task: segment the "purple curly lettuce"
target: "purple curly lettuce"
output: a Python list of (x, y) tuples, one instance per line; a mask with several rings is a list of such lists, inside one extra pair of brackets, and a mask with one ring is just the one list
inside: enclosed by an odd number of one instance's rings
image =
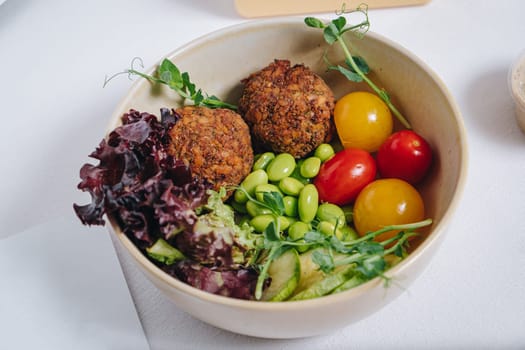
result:
[(153, 115), (132, 110), (122, 117), (123, 126), (116, 127), (90, 156), (100, 161), (98, 166), (87, 164), (82, 167), (80, 173), (81, 181), (78, 188), (91, 194), (92, 202), (84, 206), (74, 205), (74, 209), (81, 221), (88, 225), (104, 225), (103, 215), (107, 214), (112, 216), (118, 221), (124, 232), (140, 241), (150, 244), (154, 241), (153, 233), (158, 232), (168, 238), (174, 230), (180, 230), (191, 228), (197, 218), (194, 210), (207, 202), (206, 190), (210, 187), (207, 183), (192, 178), (190, 169), (182, 161), (174, 159), (167, 151), (170, 140), (168, 131), (179, 117), (163, 110), (161, 122)]
[(78, 186), (80, 190), (90, 192), (91, 203), (84, 205), (73, 204), (76, 214), (84, 225), (104, 225), (103, 215), (111, 216), (119, 225), (123, 231), (148, 256), (145, 250), (161, 238), (183, 253), (188, 258), (182, 262), (171, 266), (164, 266), (158, 261), (153, 261), (181, 280), (196, 287), (213, 293), (251, 300), (257, 276), (255, 272), (242, 266), (246, 260), (244, 254), (250, 247), (243, 246), (235, 238), (237, 228), (232, 225), (233, 216), (225, 223), (208, 208), (204, 209), (208, 203), (210, 184), (204, 180), (192, 177), (190, 169), (183, 161), (174, 158), (167, 152), (170, 141), (169, 130), (180, 117), (174, 112), (163, 109), (160, 122), (155, 115), (132, 110), (122, 117), (122, 125), (113, 130), (89, 157), (100, 160), (98, 165), (86, 164), (80, 170), (81, 181)]
[(214, 269), (187, 261), (182, 261), (178, 263), (164, 268), (164, 271), (171, 275), (192, 286), (211, 293), (229, 297), (253, 300), (258, 274), (252, 269), (247, 269), (225, 270)]

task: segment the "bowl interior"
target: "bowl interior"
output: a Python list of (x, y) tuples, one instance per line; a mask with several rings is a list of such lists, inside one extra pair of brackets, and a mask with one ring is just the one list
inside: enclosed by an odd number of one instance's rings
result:
[[(391, 272), (398, 273), (414, 262), (441, 235), (462, 190), (466, 173), (466, 139), (460, 113), (447, 89), (436, 75), (416, 57), (398, 45), (374, 33), (367, 33), (363, 39), (349, 37), (354, 54), (363, 56), (372, 70), (371, 76), (374, 81), (389, 92), (393, 101), (409, 120), (415, 130), (427, 139), (435, 153), (433, 168), (430, 175), (420, 187), (425, 202), (427, 216), (435, 221), (427, 237), (414, 252)], [(167, 55), (183, 71), (189, 72), (193, 82), (204, 91), (236, 104), (241, 92), (241, 80), (278, 58), (307, 65), (321, 76), (333, 90), (337, 98), (354, 90), (369, 90), (363, 83), (351, 83), (336, 71), (327, 71), (323, 55), (327, 54), (328, 59), (336, 64), (345, 61), (342, 52), (335, 46), (328, 49), (319, 30), (309, 28), (299, 19), (275, 19), (248, 22), (213, 33), (197, 40)], [(112, 116), (109, 131), (119, 124), (120, 117), (130, 109), (149, 112), (158, 115), (161, 107), (176, 108), (181, 102), (177, 95), (164, 86), (153, 85), (144, 79), (137, 79), (130, 91), (120, 103)], [(119, 238), (142, 268), (166, 288), (173, 288), (202, 297), (203, 294), (163, 273), (145, 259), (123, 234), (118, 234)], [(211, 295), (204, 297), (209, 301), (221, 304), (249, 305), (256, 302), (240, 301), (227, 301), (222, 297)], [(366, 291), (366, 287), (353, 291), (347, 292), (349, 296)], [(148, 71), (154, 72), (156, 64)]]

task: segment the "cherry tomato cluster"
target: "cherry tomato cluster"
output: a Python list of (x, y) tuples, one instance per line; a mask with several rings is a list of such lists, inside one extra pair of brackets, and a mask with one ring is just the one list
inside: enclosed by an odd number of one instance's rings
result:
[[(432, 162), (432, 148), (422, 136), (411, 130), (404, 130), (393, 132), (393, 118), (387, 105), (376, 95), (366, 92), (352, 92), (341, 98), (336, 104), (334, 112), (334, 120), (339, 138), (344, 149), (323, 164), (314, 182), (319, 194), (319, 201), (343, 205), (354, 204), (353, 220), (357, 232), (362, 235), (387, 225), (402, 224), (423, 220), (425, 215), (424, 204), (420, 194), (415, 187), (427, 174)], [(389, 238), (396, 232), (390, 232), (376, 238), (380, 241)]]

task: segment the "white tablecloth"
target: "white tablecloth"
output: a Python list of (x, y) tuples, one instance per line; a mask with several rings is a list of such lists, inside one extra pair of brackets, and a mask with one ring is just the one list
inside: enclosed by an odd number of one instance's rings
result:
[[(152, 349), (175, 349), (254, 348), (258, 349), (437, 348), (525, 348), (525, 228), (525, 136), (517, 127), (507, 86), (507, 74), (511, 63), (525, 47), (525, 3), (521, 0), (489, 1), (433, 0), (425, 6), (370, 10), (371, 29), (401, 44), (416, 54), (438, 73), (457, 100), (465, 120), (470, 151), (469, 177), (463, 199), (444, 243), (428, 269), (402, 296), (373, 316), (324, 337), (293, 340), (261, 340), (228, 333), (193, 319), (166, 300), (123, 258), (122, 265), (146, 337)], [(104, 228), (85, 230), (73, 215), (72, 202), (88, 202), (88, 196), (76, 190), (79, 169), (102, 137), (110, 114), (131, 83), (123, 76), (102, 89), (105, 76), (126, 68), (133, 57), (140, 56), (148, 67), (165, 54), (195, 38), (220, 28), (246, 21), (236, 13), (232, 0), (112, 0), (73, 1), (61, 0), (9, 0), (0, 6), (0, 93), (1, 121), (0, 236), (0, 251), (20, 251), (9, 259), (25, 259), (22, 247), (28, 240), (47, 241), (41, 236), (53, 226), (76, 235), (107, 235)], [(103, 312), (90, 314), (89, 322), (100, 322), (113, 337), (107, 337), (106, 348), (118, 348), (119, 328), (133, 333), (122, 337), (121, 348), (129, 348), (127, 339), (145, 340), (138, 322), (127, 322), (136, 312), (127, 292), (117, 260), (105, 254), (103, 267), (94, 255), (93, 240), (79, 239), (74, 256), (91, 261), (92, 267), (81, 266), (91, 284), (82, 289), (73, 283), (75, 299), (53, 299), (52, 303), (65, 308), (71, 303), (95, 295), (101, 299), (87, 305), (104, 307), (121, 302), (117, 318)], [(35, 302), (20, 310), (8, 302), (6, 292), (17, 293), (15, 288), (2, 286), (4, 293), (0, 302), (0, 329), (7, 334), (42, 336), (41, 348), (56, 348), (73, 340), (88, 346), (86, 335), (99, 333), (98, 327), (74, 333), (44, 305)], [(43, 277), (34, 283), (36, 289), (57, 283), (68, 289), (68, 284), (57, 277), (57, 263), (42, 264)], [(74, 241), (62, 238), (55, 245), (39, 244), (41, 256), (70, 254)], [(17, 281), (17, 274), (32, 271), (27, 266), (9, 261), (11, 268), (0, 269), (3, 281)], [(1, 336), (0, 348), (22, 348), (32, 342)], [(96, 276), (121, 292), (105, 294)], [(82, 325), (85, 320), (80, 313), (71, 313), (66, 320)], [(102, 252), (112, 248), (108, 237), (96, 240)], [(24, 325), (34, 325), (48, 319), (55, 326), (24, 329)], [(38, 297), (39, 293), (28, 293), (28, 297)], [(25, 312), (21, 319), (17, 310)]]

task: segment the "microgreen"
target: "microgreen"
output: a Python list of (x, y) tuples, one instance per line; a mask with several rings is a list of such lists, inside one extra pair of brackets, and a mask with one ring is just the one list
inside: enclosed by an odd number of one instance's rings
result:
[(260, 271), (256, 285), (255, 297), (258, 301), (261, 297), (264, 283), (268, 276), (268, 271), (272, 261), (273, 261), (282, 255), (282, 254), (292, 247), (285, 245), (280, 233), (279, 220), (274, 220), (267, 226), (263, 233), (264, 237), (263, 245), (263, 249), (265, 249), (269, 252), (263, 265), (261, 266)]
[(283, 215), (284, 213), (284, 202), (283, 197), (280, 193), (272, 191), (270, 192), (264, 192), (263, 195), (263, 201), (258, 203), (262, 204), (261, 205), (266, 207), (270, 209), (274, 214), (279, 215)]
[(237, 110), (236, 106), (220, 100), (217, 96), (205, 94), (201, 89), (197, 89), (195, 84), (191, 80), (188, 72), (181, 72), (177, 66), (168, 59), (164, 59), (157, 68), (155, 75), (149, 75), (134, 68), (137, 61), (142, 69), (144, 66), (142, 60), (137, 57), (132, 60), (130, 68), (105, 78), (104, 86), (115, 77), (122, 74), (128, 74), (129, 77), (136, 75), (146, 79), (154, 83), (158, 83), (166, 85), (173, 90), (183, 98), (192, 101), (195, 106), (203, 106), (211, 108), (227, 108), (233, 110)]
[[(368, 17), (368, 9), (366, 5), (361, 5), (353, 11), (346, 11), (343, 6), (339, 16), (327, 23), (313, 17), (306, 17), (304, 20), (305, 24), (310, 27), (323, 30), (323, 36), (325, 41), (330, 45), (338, 42), (345, 55), (345, 61), (344, 65), (339, 65), (329, 64), (327, 69), (339, 71), (342, 74), (349, 80), (355, 82), (366, 82), (372, 89), (387, 105), (396, 117), (407, 129), (411, 129), (410, 123), (393, 104), (389, 95), (385, 90), (380, 88), (368, 78), (369, 68), (363, 57), (352, 55), (348, 44), (343, 37), (345, 33), (350, 32), (356, 34), (357, 37), (361, 37), (368, 31), (370, 24)], [(355, 25), (347, 25), (347, 19), (341, 15), (346, 13), (361, 14), (365, 18)]]
[(335, 264), (333, 256), (333, 254), (330, 254), (324, 253), (319, 250), (315, 250), (312, 254), (312, 261), (319, 266), (319, 269), (324, 272), (327, 273), (331, 272), (335, 268)]

